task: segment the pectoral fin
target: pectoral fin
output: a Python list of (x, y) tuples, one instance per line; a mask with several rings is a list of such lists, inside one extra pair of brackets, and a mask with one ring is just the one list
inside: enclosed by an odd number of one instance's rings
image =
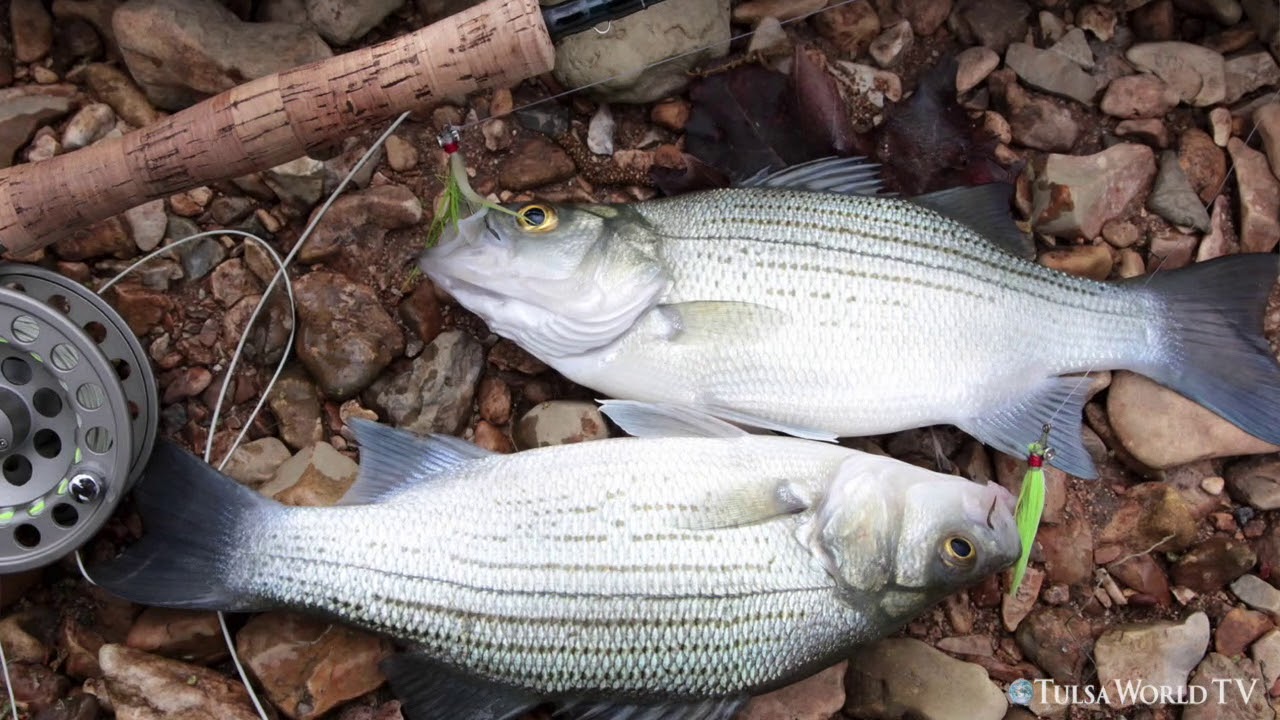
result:
[(661, 311), (666, 317), (670, 326), (668, 341), (679, 345), (719, 344), (726, 342), (737, 342), (770, 334), (773, 330), (791, 321), (788, 313), (769, 306), (744, 302), (710, 301), (696, 301), (661, 306)]

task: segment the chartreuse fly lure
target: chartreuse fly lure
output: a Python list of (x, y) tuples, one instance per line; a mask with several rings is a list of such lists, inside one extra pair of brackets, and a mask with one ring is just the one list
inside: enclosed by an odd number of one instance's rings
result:
[(1015, 519), (1021, 543), (1021, 555), (1015, 566), (1013, 579), (1009, 591), (1010, 595), (1016, 594), (1020, 586), (1028, 566), (1030, 554), (1039, 526), (1046, 500), (1046, 484), (1043, 467), (1045, 462), (1053, 458), (1053, 450), (1047, 445), (1050, 429), (1050, 425), (1045, 425), (1038, 441), (1028, 446), (1027, 470), (1024, 476), (1015, 512)]
[(444, 181), (444, 191), (437, 205), (432, 222), (428, 232), (428, 247), (435, 247), (446, 228), (454, 226), (463, 215), (475, 211), (481, 207), (512, 215), (518, 214), (513, 211), (483, 198), (470, 186), (463, 156), (460, 152), (460, 134), (457, 128), (449, 126), (437, 138), (440, 145), (449, 157), (449, 168)]

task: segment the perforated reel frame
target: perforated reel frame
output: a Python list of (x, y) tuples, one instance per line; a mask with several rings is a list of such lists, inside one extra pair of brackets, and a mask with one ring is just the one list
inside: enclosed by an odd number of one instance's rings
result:
[(142, 470), (155, 439), (158, 401), (154, 377), (143, 350), (123, 319), (92, 291), (58, 274), (30, 265), (0, 265), (0, 575), (52, 564), (80, 546), (101, 528)]

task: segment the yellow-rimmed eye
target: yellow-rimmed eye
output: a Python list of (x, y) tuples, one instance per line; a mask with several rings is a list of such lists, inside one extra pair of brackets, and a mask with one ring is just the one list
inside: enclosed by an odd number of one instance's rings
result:
[(944, 561), (953, 566), (970, 566), (976, 561), (977, 551), (972, 541), (962, 536), (956, 535), (945, 539), (942, 546), (942, 556)]
[(557, 227), (558, 221), (555, 211), (547, 206), (534, 204), (523, 206), (517, 213), (517, 223), (522, 230), (533, 233), (541, 233), (551, 231)]

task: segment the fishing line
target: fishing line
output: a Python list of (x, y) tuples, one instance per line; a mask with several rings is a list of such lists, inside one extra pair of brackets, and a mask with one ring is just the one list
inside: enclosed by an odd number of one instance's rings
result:
[[(586, 90), (683, 59), (723, 46), (728, 46), (737, 41), (752, 37), (759, 31), (755, 29), (731, 36), (727, 39), (707, 44), (652, 63), (641, 65), (635, 68), (568, 90), (563, 91), (513, 108), (509, 114), (513, 114), (549, 102), (573, 95)], [(779, 21), (779, 26), (784, 26), (805, 20), (810, 17), (848, 5), (860, 0), (841, 0), (835, 3), (784, 21)], [(484, 118), (454, 126), (460, 130), (468, 129), (490, 121), (494, 118)]]
[(3, 678), (5, 685), (12, 714), (13, 720), (18, 720), (18, 710), (16, 698), (13, 688), (6, 656), (3, 647), (3, 643), (0, 643), (0, 669), (3, 673)]

